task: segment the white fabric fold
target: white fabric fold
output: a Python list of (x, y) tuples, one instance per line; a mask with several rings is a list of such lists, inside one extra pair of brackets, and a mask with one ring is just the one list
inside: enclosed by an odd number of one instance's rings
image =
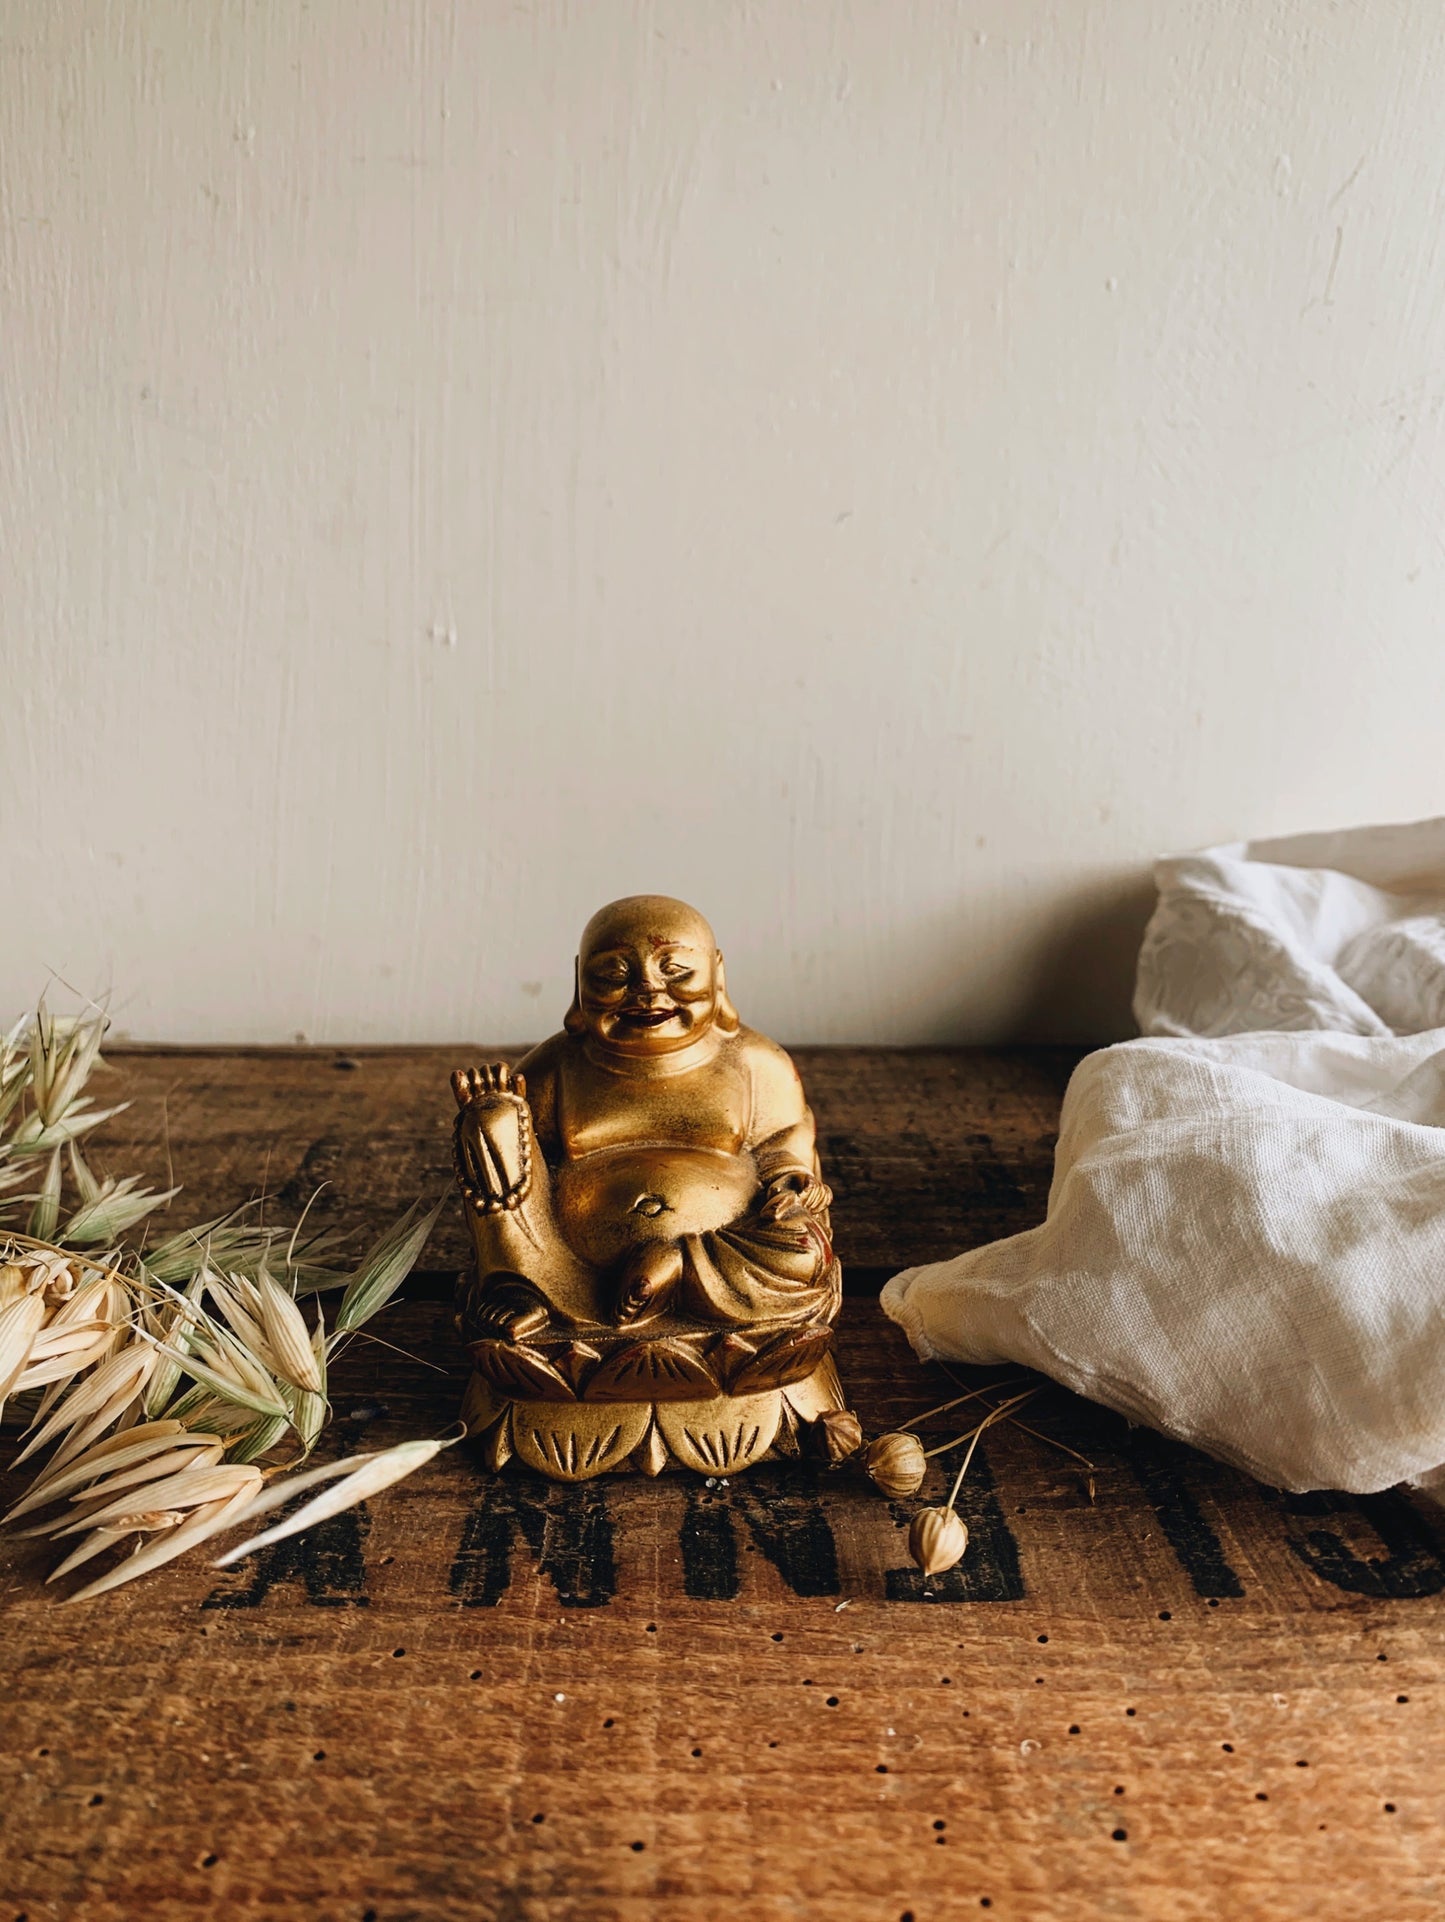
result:
[(1445, 1025), (1445, 824), (1445, 818), (1414, 824), (1237, 844), (1161, 860), (1154, 870), (1160, 896), (1140, 950), (1134, 1012), (1144, 1034), (1219, 1036), (1247, 1031), (1318, 1029), (1381, 1037)]
[(1159, 863), (1160, 902), (1141, 951), (1136, 1011), (1152, 1035), (1086, 1057), (1067, 1089), (1046, 1222), (1031, 1232), (893, 1278), (882, 1300), (923, 1358), (1024, 1363), (1119, 1411), (1288, 1489), (1373, 1490), (1431, 1476), (1445, 1461), (1445, 821), (1222, 848)]

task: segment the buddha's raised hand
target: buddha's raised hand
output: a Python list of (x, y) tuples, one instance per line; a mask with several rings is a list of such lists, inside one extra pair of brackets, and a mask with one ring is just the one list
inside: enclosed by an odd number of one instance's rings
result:
[(489, 1214), (519, 1208), (530, 1188), (533, 1134), (524, 1076), (514, 1074), (505, 1061), (452, 1072), (451, 1083), (459, 1110), (454, 1129), (454, 1165), (466, 1202), (476, 1213)]
[(449, 1078), (459, 1109), (485, 1101), (495, 1095), (510, 1096), (525, 1099), (526, 1093), (525, 1077), (519, 1073), (514, 1073), (509, 1063), (496, 1062), (476, 1068), (454, 1070)]

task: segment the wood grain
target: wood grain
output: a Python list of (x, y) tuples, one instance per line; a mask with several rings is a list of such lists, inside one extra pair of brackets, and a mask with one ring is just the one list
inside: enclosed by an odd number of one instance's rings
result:
[[(1440, 1834), (1445, 1556), (1425, 1516), (1401, 1496), (1286, 1498), (1050, 1387), (1029, 1419), (1094, 1462), (1092, 1476), (1059, 1450), (1007, 1427), (988, 1436), (964, 1490), (972, 1546), (959, 1571), (926, 1585), (906, 1561), (906, 1514), (848, 1473), (772, 1467), (718, 1487), (685, 1475), (558, 1488), (513, 1470), (493, 1481), (460, 1449), (373, 1505), (221, 1576), (192, 1560), (94, 1605), (57, 1609), (40, 1589), (47, 1553), (15, 1538), (0, 1542), (7, 1645), (0, 1921), (322, 1917), (323, 1922), (795, 1922), (949, 1922), (975, 1914), (1031, 1922), (1380, 1917), (1385, 1922), (1439, 1922), (1445, 1903)], [(803, 1054), (856, 1262), (883, 1267), (1026, 1224), (1041, 1210), (1064, 1060), (1059, 1056)], [(167, 1087), (173, 1156), (204, 1207), (232, 1201), (266, 1159), (289, 1182), (319, 1139), (333, 1142), (338, 1217), (375, 1222), (440, 1172), (445, 1054), (417, 1051), (338, 1070), (324, 1057), (129, 1056), (118, 1071), (137, 1094), (131, 1140), (158, 1147), (144, 1106)], [(380, 1325), (405, 1354), (359, 1342), (337, 1372), (338, 1448), (441, 1430), (464, 1378), (439, 1302), (413, 1298)], [(840, 1363), (871, 1433), (947, 1393), (866, 1298), (844, 1303)]]
[[(100, 1094), (132, 1103), (97, 1142), (97, 1162), (185, 1185), (175, 1207), (184, 1221), (208, 1218), (265, 1189), (272, 1214), (291, 1221), (310, 1200), (312, 1221), (354, 1229), (359, 1238), (378, 1232), (415, 1196), (452, 1188), (450, 1068), (520, 1055), (526, 1050), (461, 1042), (452, 1048), (211, 1052), (138, 1049), (116, 1053)], [(1053, 1129), (1062, 1092), (1079, 1050), (1043, 1048), (998, 1051), (800, 1048), (793, 1051), (817, 1117), (824, 1166), (836, 1193), (837, 1248), (845, 1265), (891, 1270), (1015, 1231), (1042, 1217), (1052, 1162)], [(448, 1211), (427, 1253), (433, 1269), (455, 1269), (468, 1249), (459, 1204)]]

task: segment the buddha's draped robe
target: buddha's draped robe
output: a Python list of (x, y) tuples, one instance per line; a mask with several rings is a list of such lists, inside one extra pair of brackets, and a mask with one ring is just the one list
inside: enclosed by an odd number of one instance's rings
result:
[[(722, 1325), (786, 1324), (834, 1314), (840, 1292), (826, 1205), (799, 1208), (779, 1221), (760, 1213), (772, 1183), (783, 1180), (803, 1191), (820, 1180), (813, 1119), (791, 1060), (775, 1044), (743, 1027), (701, 1065), (676, 1075), (633, 1075), (592, 1061), (580, 1040), (560, 1034), (521, 1062), (538, 1140), (559, 1204), (555, 1218), (574, 1253), (598, 1269), (611, 1268), (630, 1230), (629, 1218), (615, 1209), (605, 1220), (580, 1220), (568, 1197), (589, 1187), (589, 1172), (654, 1157), (664, 1166), (692, 1157), (704, 1172), (715, 1164), (724, 1179), (700, 1185), (735, 1190), (732, 1201), (700, 1225), (689, 1224), (685, 1201), (639, 1238), (678, 1240), (684, 1271), (672, 1311)], [(576, 1316), (576, 1294), (569, 1288), (570, 1301), (555, 1300), (552, 1305)], [(667, 1235), (669, 1217), (687, 1232)], [(596, 1319), (608, 1319), (605, 1302), (597, 1302)]]

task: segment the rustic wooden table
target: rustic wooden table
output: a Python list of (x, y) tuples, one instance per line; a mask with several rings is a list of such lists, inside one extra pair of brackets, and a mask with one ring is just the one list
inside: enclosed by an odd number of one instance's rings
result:
[[(1401, 1496), (1286, 1498), (1050, 1387), (1029, 1419), (1097, 1463), (1092, 1482), (1066, 1455), (1008, 1427), (985, 1437), (964, 1494), (972, 1546), (960, 1569), (928, 1585), (907, 1562), (904, 1508), (847, 1474), (767, 1468), (717, 1488), (683, 1476), (554, 1487), (514, 1469), (493, 1481), (460, 1448), (376, 1503), (220, 1576), (194, 1558), (99, 1603), (58, 1610), (41, 1590), (46, 1552), (0, 1540), (8, 1671), (0, 1921), (158, 1922), (201, 1914), (268, 1922), (716, 1922), (948, 1922), (977, 1913), (1029, 1922), (1445, 1917), (1441, 1632), (1445, 1625), (1445, 1554), (1428, 1515)], [(1043, 1213), (1059, 1099), (1073, 1058), (1062, 1052), (797, 1051), (819, 1124), (850, 1288), (840, 1339), (843, 1373), (871, 1433), (943, 1397), (945, 1378), (919, 1366), (871, 1299), (887, 1271), (1029, 1226)], [(263, 1181), (292, 1216), (323, 1181), (317, 1216), (365, 1232), (449, 1178), (447, 1069), (482, 1050), (130, 1054), (117, 1057), (116, 1089), (134, 1103), (100, 1143), (100, 1159), (182, 1179), (188, 1220), (228, 1207)], [(455, 1211), (402, 1301), (334, 1383), (341, 1445), (439, 1432), (453, 1417), (464, 1374), (449, 1340), (444, 1298), (463, 1243)]]

